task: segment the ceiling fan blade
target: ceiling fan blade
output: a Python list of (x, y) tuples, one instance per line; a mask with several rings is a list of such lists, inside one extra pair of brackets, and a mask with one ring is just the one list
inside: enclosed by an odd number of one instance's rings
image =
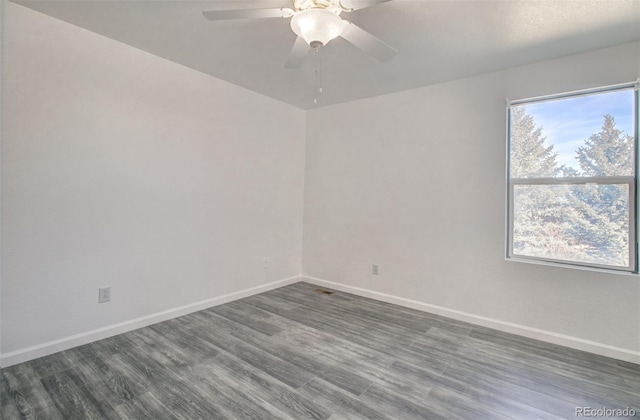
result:
[(226, 10), (206, 11), (202, 12), (205, 18), (209, 20), (226, 20), (241, 19), (264, 18), (271, 18), (280, 17), (287, 18), (293, 16), (293, 10), (286, 8), (276, 8), (272, 9), (244, 9)]
[(310, 50), (309, 46), (303, 38), (297, 37), (292, 48), (289, 56), (285, 65), (285, 68), (290, 69), (298, 68), (302, 65)]
[(353, 11), (373, 6), (383, 3), (391, 1), (392, 0), (340, 0), (340, 4), (343, 9), (350, 12)]
[(394, 57), (398, 52), (390, 46), (363, 29), (352, 23), (345, 21), (345, 27), (341, 35), (346, 40), (362, 50), (366, 53), (376, 58), (380, 61), (387, 61)]

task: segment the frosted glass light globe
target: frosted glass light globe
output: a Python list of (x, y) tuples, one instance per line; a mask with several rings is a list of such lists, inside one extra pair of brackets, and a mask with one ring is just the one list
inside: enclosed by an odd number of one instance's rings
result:
[(332, 11), (324, 9), (314, 8), (302, 11), (294, 15), (291, 20), (291, 28), (297, 35), (301, 37), (310, 45), (313, 43), (320, 43), (324, 46), (331, 40), (341, 35), (344, 28), (344, 21)]

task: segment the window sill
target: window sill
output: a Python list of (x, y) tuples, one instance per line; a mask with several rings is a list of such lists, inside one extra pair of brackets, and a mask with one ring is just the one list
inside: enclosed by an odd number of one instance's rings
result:
[(505, 257), (505, 261), (518, 263), (522, 263), (547, 266), (573, 270), (571, 269), (609, 274), (629, 276), (640, 278), (639, 273), (622, 269), (604, 268), (580, 265), (576, 264), (548, 261), (530, 258), (524, 258), (515, 256), (513, 257)]

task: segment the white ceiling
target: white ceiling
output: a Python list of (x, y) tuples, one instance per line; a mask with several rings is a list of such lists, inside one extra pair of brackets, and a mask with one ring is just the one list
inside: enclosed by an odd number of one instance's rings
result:
[[(640, 0), (552, 1), (483, 0), (469, 1), (395, 0), (373, 7), (342, 15), (400, 51), (392, 60), (382, 63), (368, 56), (341, 38), (333, 40), (323, 49), (321, 76), (323, 91), (320, 105), (329, 105), (399, 91), (634, 41), (640, 40)], [(82, 1), (26, 0), (17, 3), (227, 81), (304, 109), (314, 108), (314, 58), (311, 53), (300, 69), (285, 69), (284, 64), (295, 39), (287, 19), (279, 18), (252, 20), (207, 21), (201, 11), (247, 8), (292, 7), (292, 0), (144, 1)]]

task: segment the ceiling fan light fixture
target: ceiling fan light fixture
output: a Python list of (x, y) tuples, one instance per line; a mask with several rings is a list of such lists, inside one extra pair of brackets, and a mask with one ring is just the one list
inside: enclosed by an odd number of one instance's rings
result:
[(296, 13), (291, 19), (291, 27), (293, 31), (310, 45), (313, 43), (319, 43), (324, 46), (331, 40), (341, 35), (345, 23), (337, 14), (332, 11), (327, 9), (312, 8)]

